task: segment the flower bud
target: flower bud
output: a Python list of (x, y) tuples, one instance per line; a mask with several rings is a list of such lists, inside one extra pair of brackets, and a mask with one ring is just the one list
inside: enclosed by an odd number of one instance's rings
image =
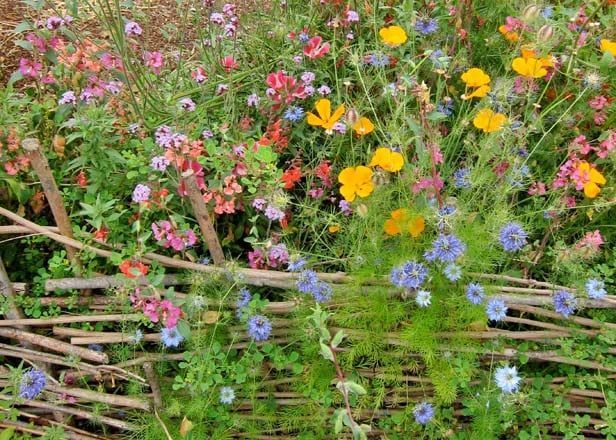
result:
[(522, 15), (522, 19), (525, 21), (531, 21), (535, 19), (540, 13), (540, 8), (536, 5), (529, 5), (523, 10)]
[(347, 125), (352, 126), (358, 121), (359, 117), (358, 113), (355, 109), (351, 108), (347, 111), (345, 118)]
[(538, 41), (542, 42), (546, 42), (550, 40), (553, 36), (554, 32), (554, 30), (552, 26), (548, 24), (545, 24), (538, 30), (537, 35)]

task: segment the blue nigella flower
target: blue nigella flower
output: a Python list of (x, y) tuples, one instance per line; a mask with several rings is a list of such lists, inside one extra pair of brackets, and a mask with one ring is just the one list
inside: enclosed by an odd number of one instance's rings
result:
[(240, 320), (245, 309), (251, 301), (252, 296), (249, 290), (245, 288), (241, 288), (239, 292), (239, 296), (236, 302), (236, 317)]
[(418, 290), (415, 298), (415, 302), (419, 305), (418, 306), (423, 308), (429, 306), (431, 303), (431, 294), (429, 291), (423, 290)]
[(484, 290), (482, 286), (476, 283), (470, 283), (466, 288), (466, 296), (468, 300), (472, 303), (476, 305), (480, 304), (484, 301), (485, 294)]
[(522, 228), (519, 224), (514, 222), (510, 222), (501, 228), (499, 235), (499, 240), (501, 244), (506, 252), (513, 252), (517, 251), (521, 249), (525, 246), (528, 235)]
[(445, 268), (443, 272), (445, 276), (448, 280), (453, 282), (457, 281), (461, 278), (462, 272), (461, 268), (457, 265), (453, 263), (449, 263)]
[(178, 330), (177, 326), (170, 328), (163, 328), (161, 332), (161, 340), (163, 344), (166, 348), (174, 348), (179, 346), (183, 342), (184, 338)]
[(493, 298), (489, 300), (486, 306), (486, 313), (489, 319), (493, 321), (499, 321), (505, 318), (508, 309), (504, 301), (504, 300), (497, 298)]
[(453, 175), (454, 181), (454, 186), (459, 189), (466, 189), (471, 188), (472, 184), (470, 180), (470, 168), (462, 168), (455, 171)]
[(429, 19), (420, 19), (416, 21), (415, 28), (416, 31), (423, 35), (429, 35), (438, 31), (438, 24), (436, 20), (431, 18)]
[(414, 417), (416, 422), (422, 425), (426, 425), (433, 419), (435, 412), (433, 407), (430, 403), (426, 402), (422, 402), (415, 406), (413, 410)]
[(299, 292), (309, 294), (311, 294), (317, 302), (322, 302), (327, 301), (331, 298), (333, 291), (330, 285), (318, 279), (316, 272), (309, 270), (305, 270), (300, 273), (296, 285)]
[(521, 379), (519, 375), (516, 367), (510, 367), (507, 365), (500, 367), (495, 371), (494, 378), (496, 384), (499, 389), (504, 393), (512, 393), (517, 391), (521, 382)]
[(553, 6), (547, 6), (541, 11), (541, 15), (545, 18), (550, 18), (553, 14)]
[(446, 69), (448, 66), (451, 58), (444, 53), (441, 49), (437, 49), (432, 52), (429, 56), (429, 58), (433, 65), (437, 69)]
[(283, 116), (283, 118), (291, 122), (297, 122), (302, 120), (303, 119), (304, 111), (301, 107), (297, 106), (291, 106), (286, 109), (286, 110)]
[(602, 280), (594, 279), (588, 279), (585, 284), (586, 291), (589, 298), (594, 299), (602, 299), (607, 293), (605, 288), (605, 284)]
[(303, 269), (303, 268), (307, 263), (308, 262), (304, 259), (302, 258), (298, 258), (296, 259), (288, 262), (287, 271), (292, 272), (298, 272)]
[(377, 52), (378, 53), (373, 53), (369, 55), (367, 62), (370, 65), (374, 67), (385, 67), (389, 65), (390, 63), (390, 57), (387, 55), (383, 53)]
[(417, 289), (425, 280), (428, 274), (428, 269), (423, 264), (413, 261), (408, 261), (401, 266), (393, 269), (390, 275), (390, 280), (395, 286), (407, 289)]
[(272, 326), (268, 318), (264, 316), (260, 315), (255, 315), (250, 317), (248, 321), (248, 332), (251, 338), (257, 341), (264, 341), (268, 339), (272, 330)]
[(19, 392), (19, 397), (30, 400), (35, 398), (41, 393), (44, 388), (46, 384), (46, 377), (44, 372), (40, 370), (36, 369), (27, 369), (23, 374), (21, 380)]
[(220, 389), (220, 394), (219, 401), (223, 404), (230, 405), (235, 399), (235, 393), (234, 391), (231, 387), (225, 386)]
[(462, 255), (466, 249), (466, 247), (454, 234), (444, 234), (442, 232), (432, 244), (432, 249), (423, 254), (425, 259), (430, 262), (439, 261), (443, 263), (452, 263)]
[(445, 114), (447, 116), (451, 116), (453, 113), (454, 108), (454, 104), (453, 100), (449, 99), (451, 100), (446, 100), (440, 101), (437, 105), (436, 110), (441, 113)]
[(570, 315), (574, 313), (577, 308), (577, 300), (574, 295), (570, 292), (564, 290), (560, 290), (554, 293), (553, 299), (553, 303), (555, 311), (565, 317), (569, 317)]

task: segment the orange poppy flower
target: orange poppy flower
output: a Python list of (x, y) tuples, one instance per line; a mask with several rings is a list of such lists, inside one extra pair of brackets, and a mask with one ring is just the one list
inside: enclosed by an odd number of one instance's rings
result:
[(404, 163), (403, 155), (390, 149), (383, 147), (379, 147), (375, 152), (368, 166), (373, 167), (378, 166), (384, 170), (390, 172), (396, 172), (401, 170)]
[(369, 119), (365, 117), (362, 117), (353, 125), (353, 129), (357, 135), (363, 136), (366, 135), (370, 133), (374, 130), (374, 125)]
[(404, 208), (400, 208), (391, 212), (391, 218), (385, 221), (384, 226), (384, 230), (386, 234), (392, 236), (401, 234), (407, 232), (412, 236), (416, 238), (425, 230), (425, 219), (421, 216), (411, 217), (409, 211)]
[(607, 52), (611, 54), (612, 56), (616, 57), (616, 41), (612, 41), (607, 39), (601, 39), (600, 42), (600, 47), (603, 52)]
[(144, 277), (148, 272), (149, 268), (144, 264), (140, 262), (128, 260), (124, 260), (120, 265), (119, 268), (122, 273), (128, 278), (133, 279), (143, 275)]
[(479, 98), (485, 97), (491, 89), (489, 85), (488, 85), (491, 80), (490, 76), (478, 68), (471, 68), (462, 74), (461, 78), (468, 88), (475, 89), (468, 93), (462, 94), (462, 99), (466, 100), (471, 99), (476, 97)]
[(473, 123), (475, 127), (482, 130), (486, 133), (494, 132), (500, 130), (507, 119), (505, 115), (500, 113), (496, 113), (490, 109), (485, 108), (480, 110), (475, 118), (474, 117)]
[(509, 31), (505, 25), (501, 25), (498, 29), (501, 34), (509, 41), (512, 42), (516, 42), (519, 40), (519, 36), (517, 32), (513, 31)]
[(517, 73), (528, 78), (540, 78), (544, 76), (549, 72), (544, 68), (551, 64), (551, 61), (547, 59), (539, 59), (532, 57), (518, 57), (513, 60), (512, 65), (512, 69)]
[(316, 102), (315, 106), (318, 116), (317, 116), (310, 112), (307, 113), (307, 121), (309, 125), (323, 127), (326, 131), (326, 133), (332, 133), (334, 124), (345, 114), (345, 107), (342, 103), (332, 114), (331, 109), (331, 102), (327, 99), (321, 99)]
[(356, 167), (348, 167), (341, 171), (338, 177), (338, 181), (342, 184), (340, 192), (347, 202), (351, 202), (355, 200), (356, 196), (363, 198), (367, 197), (374, 191), (374, 185), (372, 181), (373, 172), (370, 168), (363, 166), (358, 166)]
[(578, 165), (577, 172), (580, 181), (583, 183), (583, 188), (585, 196), (589, 198), (595, 198), (599, 194), (601, 190), (600, 186), (605, 185), (606, 181), (605, 177), (598, 171), (585, 161), (583, 161)]

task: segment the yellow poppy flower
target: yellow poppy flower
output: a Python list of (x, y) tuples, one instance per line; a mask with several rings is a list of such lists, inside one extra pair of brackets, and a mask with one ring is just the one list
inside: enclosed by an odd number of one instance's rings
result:
[(380, 29), (379, 34), (383, 42), (387, 45), (394, 47), (401, 45), (407, 41), (407, 35), (403, 28), (393, 25), (395, 26), (384, 27)]
[(340, 105), (334, 112), (332, 115), (331, 110), (331, 102), (327, 99), (321, 99), (316, 102), (315, 106), (318, 116), (317, 116), (310, 112), (307, 113), (307, 121), (309, 125), (323, 127), (328, 133), (332, 132), (334, 124), (344, 115), (345, 111), (344, 105)]
[(461, 78), (464, 83), (469, 87), (473, 88), (483, 86), (489, 84), (491, 80), (490, 76), (488, 75), (482, 70), (478, 68), (471, 68), (462, 74)]
[(596, 197), (601, 191), (600, 186), (605, 185), (606, 181), (605, 177), (598, 171), (594, 168), (586, 161), (582, 161), (578, 166), (577, 170), (578, 174), (583, 182), (583, 188), (585, 196), (592, 199)]
[(411, 218), (408, 210), (404, 208), (400, 208), (391, 212), (391, 218), (385, 221), (384, 226), (384, 232), (388, 235), (393, 236), (407, 232), (412, 236), (416, 238), (422, 233), (425, 228), (425, 221), (422, 216), (418, 216)]
[(504, 114), (496, 113), (490, 109), (484, 108), (478, 112), (477, 116), (474, 118), (473, 123), (475, 127), (482, 130), (486, 133), (489, 133), (497, 131), (501, 129), (503, 124), (506, 122), (507, 118)]
[(546, 64), (546, 60), (529, 57), (528, 58), (518, 57), (513, 60), (512, 65), (512, 69), (519, 74), (526, 77), (531, 78), (540, 78), (547, 75)]
[(404, 163), (404, 159), (402, 154), (393, 151), (388, 148), (380, 147), (375, 152), (368, 166), (370, 167), (379, 166), (384, 170), (390, 172), (396, 172), (401, 170)]
[(363, 136), (366, 135), (370, 133), (374, 130), (374, 126), (372, 122), (367, 118), (366, 117), (362, 117), (353, 125), (353, 129), (357, 135)]
[(490, 86), (486, 85), (479, 87), (475, 89), (469, 94), (463, 94), (462, 97), (463, 100), (466, 100), (474, 98), (480, 98), (484, 97), (490, 92), (491, 88)]
[(363, 198), (367, 197), (374, 191), (374, 185), (372, 181), (373, 172), (370, 168), (363, 166), (358, 166), (356, 167), (348, 167), (341, 171), (338, 177), (338, 181), (342, 184), (340, 192), (347, 202), (351, 202), (355, 200), (356, 196)]
[(607, 39), (601, 39), (600, 42), (600, 47), (603, 52), (609, 52), (612, 56), (616, 57), (616, 41), (612, 41)]
[(340, 231), (341, 228), (339, 224), (335, 223), (337, 224), (333, 224), (328, 227), (328, 231), (333, 234), (334, 234)]

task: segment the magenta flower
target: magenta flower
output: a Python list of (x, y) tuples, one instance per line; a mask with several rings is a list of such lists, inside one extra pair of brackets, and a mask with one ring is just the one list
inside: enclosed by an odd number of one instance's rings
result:
[(20, 58), (19, 71), (24, 77), (39, 78), (41, 73), (42, 67), (42, 63), (32, 60), (25, 58)]
[(156, 75), (160, 74), (164, 63), (162, 53), (158, 52), (154, 52), (146, 51), (144, 55), (144, 59), (145, 65), (151, 69)]
[(125, 26), (124, 31), (127, 36), (140, 36), (142, 33), (142, 29), (139, 24), (133, 21), (129, 21), (131, 22), (127, 22)]

